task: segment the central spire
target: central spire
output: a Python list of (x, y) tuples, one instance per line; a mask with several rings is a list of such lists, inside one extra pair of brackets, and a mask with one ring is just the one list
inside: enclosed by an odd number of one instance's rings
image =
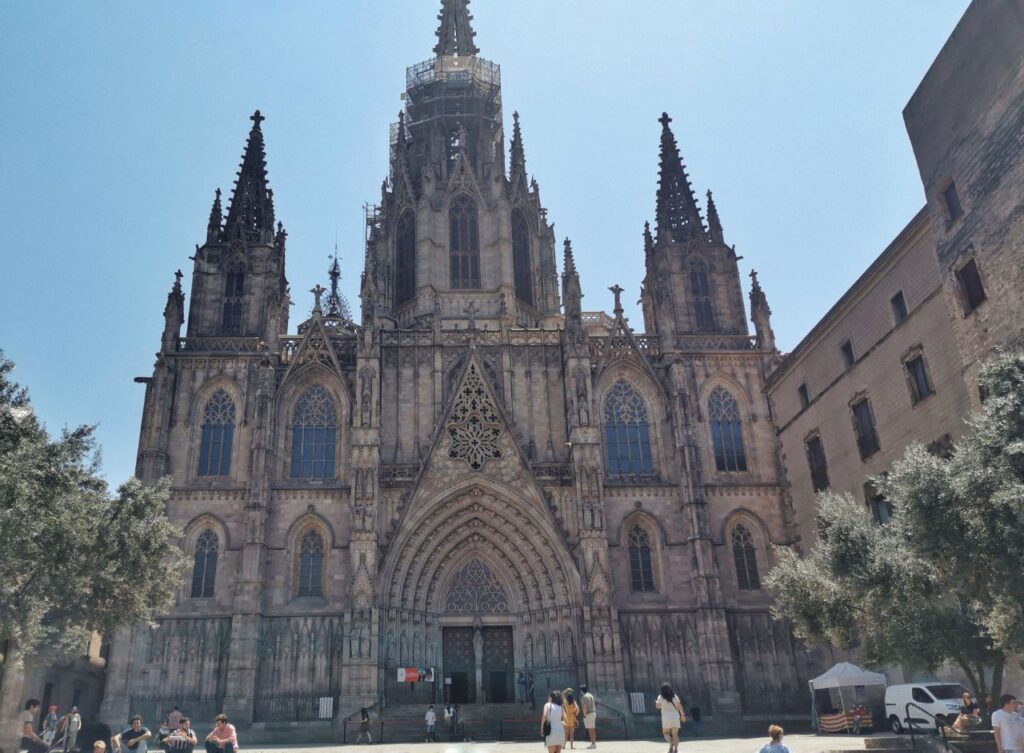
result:
[(685, 241), (697, 237), (704, 237), (706, 230), (693, 191), (689, 178), (681, 159), (676, 140), (668, 124), (673, 120), (664, 112), (659, 120), (662, 125), (660, 164), (660, 174), (656, 208), (657, 236), (659, 242)]
[(477, 54), (479, 50), (474, 41), (475, 34), (470, 23), (474, 17), (469, 13), (468, 7), (470, 0), (442, 0), (441, 9), (438, 15), (439, 25), (437, 31), (438, 42), (434, 49), (435, 54), (439, 56), (448, 56), (469, 57)]

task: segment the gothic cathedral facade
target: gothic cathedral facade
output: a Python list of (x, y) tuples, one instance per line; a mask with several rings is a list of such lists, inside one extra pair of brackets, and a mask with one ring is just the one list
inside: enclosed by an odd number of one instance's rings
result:
[[(654, 229), (644, 226), (643, 334), (628, 326), (615, 285), (612, 313), (584, 311), (573, 248), (565, 239), (559, 276), (554, 232), (528, 170), (517, 114), (506, 154), (499, 67), (478, 55), (466, 0), (442, 0), (434, 57), (407, 70), (406, 105), (391, 129), (390, 167), (379, 204), (369, 209), (359, 317), (352, 316), (337, 290), (337, 264), (330, 289), (315, 288), (312, 314), (290, 335), (285, 230), (275, 217), (259, 111), (255, 115), (226, 214), (217, 193), (203, 243), (195, 253), (187, 317), (180, 273), (168, 297), (160, 352), (147, 386), (136, 473), (145, 481), (171, 477), (170, 517), (181, 524), (189, 568), (171, 613), (115, 637), (103, 713), (111, 723), (187, 703), (195, 714), (225, 710), (237, 724), (302, 718), (301, 704), (329, 696), (338, 714), (387, 696), (389, 704), (442, 699), (442, 677), (453, 700), (502, 702), (516, 697), (518, 673), (532, 675), (538, 692), (588, 683), (599, 699), (626, 711), (629, 691), (651, 696), (667, 680), (707, 714), (760, 714), (803, 710), (807, 679), (818, 669), (813, 657), (771, 616), (762, 581), (776, 546), (794, 544), (795, 529), (764, 389), (764, 371), (777, 357), (765, 296), (753, 277), (749, 312), (757, 334), (750, 336), (735, 252), (727, 243), (710, 193), (702, 216), (666, 115), (661, 118), (660, 170)], [(434, 667), (436, 683), (398, 683), (398, 668)]]

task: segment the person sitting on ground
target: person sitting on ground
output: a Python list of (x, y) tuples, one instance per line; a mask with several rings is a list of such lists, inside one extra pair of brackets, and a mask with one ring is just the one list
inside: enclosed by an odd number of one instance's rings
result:
[(147, 753), (148, 742), (152, 737), (151, 731), (143, 725), (143, 720), (141, 716), (135, 715), (130, 718), (130, 726), (114, 737), (112, 741), (115, 750), (119, 753)]
[(781, 726), (772, 724), (768, 729), (770, 741), (759, 749), (759, 753), (790, 753), (788, 747), (782, 743), (784, 731)]
[(193, 753), (194, 748), (198, 745), (198, 739), (196, 734), (191, 727), (190, 718), (182, 716), (179, 720), (179, 724), (178, 729), (174, 731), (165, 738), (162, 746), (165, 751), (172, 751), (175, 753)]
[(230, 724), (227, 716), (223, 713), (215, 716), (215, 726), (205, 739), (205, 745), (207, 753), (236, 753), (238, 746), (237, 734), (234, 726)]

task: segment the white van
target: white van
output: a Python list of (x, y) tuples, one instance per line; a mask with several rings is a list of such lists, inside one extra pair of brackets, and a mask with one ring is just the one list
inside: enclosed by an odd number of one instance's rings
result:
[(941, 724), (953, 724), (962, 705), (962, 694), (969, 691), (962, 685), (953, 683), (928, 682), (889, 686), (885, 690), (885, 708), (888, 721), (893, 732), (899, 734), (912, 724), (915, 729), (935, 729)]

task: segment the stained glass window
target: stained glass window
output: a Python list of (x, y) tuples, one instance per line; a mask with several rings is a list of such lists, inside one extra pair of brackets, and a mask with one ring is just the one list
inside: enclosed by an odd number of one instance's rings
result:
[(415, 216), (412, 211), (407, 210), (400, 215), (396, 228), (396, 258), (395, 304), (400, 305), (413, 298), (415, 294), (416, 282), (416, 241)]
[(316, 384), (309, 388), (297, 402), (293, 418), (292, 427), (291, 478), (332, 479), (335, 475), (335, 446), (337, 422), (334, 401), (322, 385)]
[(322, 581), (322, 573), (324, 550), (323, 539), (317, 531), (309, 530), (304, 535), (301, 541), (299, 556), (299, 566), (297, 596), (302, 597), (322, 597), (323, 592)]
[(613, 385), (605, 401), (603, 429), (608, 476), (613, 477), (626, 477), (636, 475), (652, 475), (653, 468), (647, 408), (642, 398), (629, 384), (620, 381)]
[(199, 536), (196, 541), (191, 589), (191, 598), (210, 598), (214, 596), (214, 591), (219, 550), (219, 539), (212, 529), (206, 528)]
[(462, 195), (452, 201), (449, 211), (450, 233), (450, 265), (451, 287), (456, 288), (468, 289), (480, 287), (478, 218), (476, 205), (470, 197)]
[(690, 269), (690, 281), (691, 293), (694, 304), (696, 327), (698, 331), (714, 331), (715, 327), (710, 285), (707, 267), (703, 262), (698, 261), (693, 263)]
[(708, 412), (717, 471), (730, 472), (746, 471), (747, 467), (743, 443), (739, 407), (733, 395), (719, 386), (713, 390), (708, 401)]
[(198, 476), (229, 476), (230, 469), (235, 413), (235, 404), (225, 390), (219, 388), (211, 396), (204, 408), (201, 430)]
[(514, 284), (517, 298), (531, 305), (534, 304), (530, 253), (529, 229), (523, 214), (517, 210), (512, 213), (512, 239)]
[(632, 591), (637, 592), (650, 592), (655, 590), (652, 571), (650, 538), (646, 530), (637, 524), (630, 532), (628, 542)]
[(738, 587), (742, 590), (761, 590), (755, 547), (753, 538), (749, 530), (742, 524), (737, 524), (733, 529), (731, 534), (734, 559), (736, 567)]

